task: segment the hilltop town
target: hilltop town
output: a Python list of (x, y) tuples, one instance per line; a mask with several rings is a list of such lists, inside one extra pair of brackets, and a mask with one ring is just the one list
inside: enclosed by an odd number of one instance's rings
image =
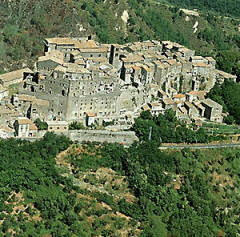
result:
[[(224, 115), (220, 104), (206, 97), (207, 93), (217, 82), (221, 84), (226, 80), (236, 81), (236, 76), (224, 72), (216, 69), (216, 61), (211, 57), (196, 56), (194, 51), (179, 44), (168, 41), (159, 42), (154, 40), (141, 42), (129, 43), (123, 45), (115, 44), (102, 44), (97, 42), (89, 36), (84, 38), (49, 38), (44, 40), (44, 56), (39, 57), (33, 70), (26, 68), (0, 75), (0, 119), (1, 125), (0, 129), (2, 137), (14, 136), (23, 137), (40, 136), (34, 123), (37, 118), (48, 123), (48, 131), (63, 132), (68, 130), (68, 125), (74, 121), (82, 123), (86, 127), (94, 127), (94, 125), (111, 124), (112, 128), (121, 130), (130, 128), (142, 111), (149, 111), (155, 116), (170, 108), (174, 110), (178, 119), (186, 121), (190, 123), (205, 120), (222, 123)], [(11, 95), (8, 88), (18, 83), (18, 92)]]

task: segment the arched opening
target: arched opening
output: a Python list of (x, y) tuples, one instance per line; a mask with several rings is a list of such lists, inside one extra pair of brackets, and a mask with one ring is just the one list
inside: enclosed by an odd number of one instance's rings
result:
[(34, 86), (31, 86), (31, 92), (35, 92), (35, 90)]
[(66, 94), (65, 90), (62, 90), (62, 95), (65, 96)]

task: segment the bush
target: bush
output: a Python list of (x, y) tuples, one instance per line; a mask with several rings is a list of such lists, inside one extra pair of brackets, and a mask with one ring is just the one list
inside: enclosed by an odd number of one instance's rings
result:
[(38, 120), (37, 118), (34, 122), (38, 129), (41, 130), (47, 130), (48, 128), (48, 127), (47, 123), (42, 121), (38, 118)]
[(85, 128), (82, 123), (75, 121), (73, 122), (69, 125), (69, 130), (78, 130), (85, 129)]
[(233, 116), (229, 115), (230, 116), (224, 117), (224, 123), (228, 124), (229, 125), (236, 123), (235, 122), (235, 120)]

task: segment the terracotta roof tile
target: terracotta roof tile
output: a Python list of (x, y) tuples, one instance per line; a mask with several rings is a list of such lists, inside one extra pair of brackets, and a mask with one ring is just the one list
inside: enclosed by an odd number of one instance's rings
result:
[(183, 94), (177, 94), (172, 97), (174, 98), (185, 98), (185, 95)]
[(89, 116), (87, 117), (96, 117), (96, 113), (90, 112), (85, 113)]

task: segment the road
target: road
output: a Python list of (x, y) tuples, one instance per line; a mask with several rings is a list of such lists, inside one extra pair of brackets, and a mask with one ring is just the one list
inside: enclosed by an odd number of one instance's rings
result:
[(162, 150), (169, 149), (182, 149), (186, 148), (191, 149), (209, 149), (226, 148), (240, 148), (240, 143), (234, 143), (230, 144), (211, 144), (201, 145), (203, 144), (199, 145), (164, 145), (160, 147), (158, 148)]

